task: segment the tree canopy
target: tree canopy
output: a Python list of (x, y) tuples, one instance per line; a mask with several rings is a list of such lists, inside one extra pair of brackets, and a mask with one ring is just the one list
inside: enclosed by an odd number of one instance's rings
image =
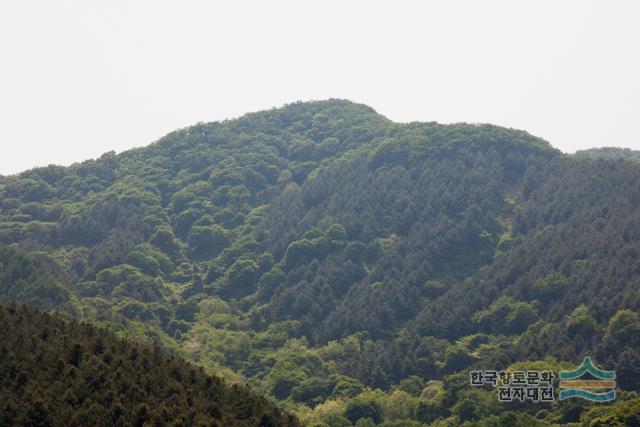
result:
[[(565, 155), (527, 132), (481, 124), (393, 123), (366, 106), (338, 100), (291, 104), (222, 122), (199, 124), (173, 132), (148, 146), (64, 167), (50, 166), (0, 178), (0, 300), (19, 302), (98, 324), (147, 345), (160, 345), (233, 383), (246, 383), (310, 425), (418, 425), (426, 423), (485, 425), (529, 425), (622, 419), (636, 406), (640, 380), (639, 312), (640, 163), (614, 159), (607, 149), (592, 155)], [(605, 368), (620, 371), (621, 403), (602, 413), (588, 405), (527, 406), (498, 405), (487, 390), (469, 390), (466, 370), (482, 367), (502, 370), (513, 364), (545, 360), (556, 365), (578, 362), (590, 354)]]

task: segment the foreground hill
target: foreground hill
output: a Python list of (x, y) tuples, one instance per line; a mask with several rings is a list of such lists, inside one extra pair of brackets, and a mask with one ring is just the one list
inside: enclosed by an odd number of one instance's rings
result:
[(264, 399), (256, 396), (243, 387), (226, 385), (220, 379), (206, 375), (199, 369), (166, 354), (159, 348), (150, 349), (116, 337), (94, 326), (66, 320), (15, 304), (0, 307), (0, 425), (61, 426), (140, 426), (144, 425), (271, 426), (298, 425), (292, 417), (283, 414)]
[(568, 157), (526, 132), (484, 125), (391, 122), (368, 107), (342, 100), (294, 104), (228, 121), (197, 125), (171, 133), (153, 145), (63, 168), (51, 166), (0, 179), (0, 241), (47, 270), (50, 281), (32, 277), (19, 283), (0, 277), (1, 296), (80, 317), (98, 319), (140, 340), (167, 345), (208, 370), (238, 381), (246, 378), (255, 390), (274, 397), (309, 424), (350, 425), (367, 418), (378, 424), (401, 422), (406, 424), (479, 422), (527, 425), (542, 424), (590, 421), (602, 415), (574, 402), (512, 406), (497, 403), (493, 392), (469, 389), (467, 369), (503, 369), (534, 361), (554, 370), (573, 365), (591, 354), (604, 368), (620, 371), (621, 400), (633, 403), (640, 386), (640, 228), (640, 163)]

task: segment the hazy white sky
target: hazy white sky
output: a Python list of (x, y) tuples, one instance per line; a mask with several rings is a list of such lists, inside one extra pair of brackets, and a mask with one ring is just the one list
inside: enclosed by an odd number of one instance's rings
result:
[(369, 105), (394, 121), (485, 122), (523, 129), (546, 139), (564, 151), (611, 145), (640, 149), (640, 2), (636, 1), (378, 1), (132, 1), (63, 1), (0, 0), (0, 175), (51, 163), (66, 164), (98, 156), (109, 150), (119, 151), (150, 143), (170, 131), (202, 121), (214, 121), (299, 100), (346, 98)]

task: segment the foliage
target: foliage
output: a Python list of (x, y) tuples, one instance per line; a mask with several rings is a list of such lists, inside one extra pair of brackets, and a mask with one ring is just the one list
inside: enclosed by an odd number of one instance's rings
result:
[[(533, 408), (495, 406), (484, 391), (471, 392), (465, 371), (475, 368), (493, 369), (552, 360), (555, 367), (570, 367), (589, 354), (603, 367), (621, 372), (618, 384), (626, 392), (640, 388), (640, 305), (638, 257), (640, 253), (640, 164), (601, 158), (620, 157), (617, 149), (567, 156), (525, 132), (488, 125), (420, 123), (395, 124), (365, 106), (337, 100), (293, 104), (223, 122), (203, 123), (171, 133), (149, 146), (65, 167), (37, 168), (0, 181), (0, 297), (95, 322), (139, 340), (172, 348), (187, 359), (236, 382), (245, 382), (299, 415), (304, 423), (322, 425), (413, 425), (420, 422), (441, 425), (530, 425), (577, 421), (592, 410), (587, 406), (557, 405), (538, 417)], [(607, 412), (592, 415), (607, 421)]]
[(219, 378), (205, 375), (201, 368), (196, 368), (162, 351), (159, 347), (149, 348), (120, 339), (94, 326), (65, 320), (14, 304), (0, 307), (0, 329), (1, 333), (0, 358), (0, 370), (3, 374), (0, 383), (0, 420), (7, 425), (63, 425), (110, 426), (151, 424), (156, 425), (171, 425), (178, 423), (189, 425), (244, 426), (257, 425), (297, 425), (296, 419), (282, 413), (267, 401), (254, 395), (245, 387), (227, 385)]

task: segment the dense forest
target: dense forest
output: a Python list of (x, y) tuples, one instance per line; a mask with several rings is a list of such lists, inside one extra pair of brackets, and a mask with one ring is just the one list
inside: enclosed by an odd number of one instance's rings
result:
[(619, 159), (636, 161), (640, 160), (640, 151), (627, 148), (609, 147), (602, 147), (576, 151), (574, 155), (578, 158), (590, 158), (592, 159), (599, 158), (615, 160), (621, 160)]
[[(0, 300), (16, 301), (107, 329), (146, 348), (160, 347), (231, 383), (249, 386), (310, 426), (435, 426), (631, 425), (640, 418), (640, 164), (608, 155), (566, 155), (526, 132), (489, 125), (391, 122), (366, 106), (338, 100), (294, 104), (222, 122), (202, 123), (174, 132), (148, 146), (65, 167), (47, 166), (0, 179)], [(563, 369), (575, 367), (588, 354), (604, 368), (617, 371), (618, 398), (611, 404), (590, 404), (578, 399), (548, 403), (499, 403), (494, 390), (470, 387), (468, 371), (474, 369)], [(156, 416), (157, 396), (146, 403)], [(281, 416), (261, 405), (256, 411)]]
[(251, 393), (246, 387), (227, 385), (220, 379), (205, 374), (202, 368), (196, 368), (157, 347), (152, 349), (120, 338), (93, 325), (62, 319), (25, 306), (11, 304), (0, 307), (0, 425), (57, 426), (139, 426), (145, 425), (260, 426), (298, 425), (295, 419), (282, 413), (266, 400)]

